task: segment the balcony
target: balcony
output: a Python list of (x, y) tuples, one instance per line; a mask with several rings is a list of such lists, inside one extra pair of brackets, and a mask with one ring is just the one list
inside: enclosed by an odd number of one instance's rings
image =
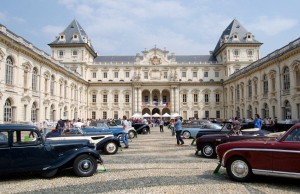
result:
[(166, 101), (168, 102), (160, 102), (154, 101), (152, 102), (142, 102), (142, 107), (156, 107), (161, 108), (166, 107), (170, 107), (170, 102)]

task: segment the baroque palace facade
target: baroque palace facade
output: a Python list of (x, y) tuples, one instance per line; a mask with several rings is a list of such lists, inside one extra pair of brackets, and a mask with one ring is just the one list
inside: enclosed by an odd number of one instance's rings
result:
[(259, 60), (259, 51), (261, 43), (236, 20), (232, 21), (222, 34), (214, 50), (208, 55), (176, 55), (164, 49), (160, 49), (155, 47), (132, 56), (98, 56), (94, 49), (88, 36), (78, 22), (74, 20), (69, 25), (53, 42), (49, 44), (52, 50), (51, 56), (37, 48), (31, 43), (11, 31), (4, 26), (0, 25), (0, 108), (0, 123), (21, 122), (29, 122), (34, 119), (40, 121), (46, 119), (54, 121), (64, 117), (71, 119), (85, 118), (120, 118), (124, 115), (131, 117), (134, 113), (149, 114), (179, 113), (185, 119), (193, 117), (227, 118), (237, 116), (244, 118), (252, 118), (256, 112), (264, 117), (276, 117), (280, 120), (288, 118), (296, 120), (300, 118), (300, 38), (293, 41)]

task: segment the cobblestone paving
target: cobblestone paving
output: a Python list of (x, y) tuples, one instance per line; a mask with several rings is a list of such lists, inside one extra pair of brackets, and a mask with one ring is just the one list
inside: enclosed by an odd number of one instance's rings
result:
[(264, 177), (257, 177), (252, 181), (248, 183), (238, 183), (230, 181), (226, 174), (225, 169), (221, 169), (221, 175), (215, 175), (212, 174), (217, 165), (217, 159), (207, 159), (194, 155), (195, 151), (195, 147), (190, 145), (191, 139), (185, 140), (185, 145), (177, 147), (175, 138), (167, 128), (162, 134), (158, 128), (152, 128), (151, 134), (145, 135), (140, 135), (129, 144), (129, 149), (124, 149), (115, 155), (102, 155), (107, 172), (98, 173), (91, 177), (84, 178), (75, 176), (70, 170), (66, 170), (59, 172), (53, 179), (44, 179), (37, 175), (27, 174), (3, 176), (0, 181), (0, 193), (110, 193), (114, 194), (125, 193), (164, 193), (168, 194), (183, 193), (265, 193), (300, 193), (300, 187), (297, 179), (288, 179)]

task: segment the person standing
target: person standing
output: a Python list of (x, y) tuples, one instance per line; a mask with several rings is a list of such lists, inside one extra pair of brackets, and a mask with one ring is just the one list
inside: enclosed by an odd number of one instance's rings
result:
[(254, 128), (258, 128), (261, 129), (262, 124), (262, 120), (261, 120), (259, 115), (257, 114), (255, 114), (254, 124)]
[(175, 124), (175, 131), (176, 135), (177, 145), (180, 145), (180, 142), (182, 146), (184, 144), (184, 142), (181, 137), (182, 127), (182, 122), (180, 118), (181, 117), (177, 117)]
[(164, 132), (163, 128), (164, 124), (164, 122), (162, 118), (159, 123), (160, 127), (160, 132)]
[(239, 117), (235, 117), (235, 118), (232, 124), (233, 124), (233, 130), (234, 134), (239, 135), (241, 135), (241, 124), (238, 118)]
[(122, 136), (122, 140), (125, 145), (124, 149), (125, 148), (129, 148), (128, 141), (128, 135), (127, 137), (129, 126), (129, 121), (128, 123), (127, 118), (124, 114), (122, 123), (123, 129)]

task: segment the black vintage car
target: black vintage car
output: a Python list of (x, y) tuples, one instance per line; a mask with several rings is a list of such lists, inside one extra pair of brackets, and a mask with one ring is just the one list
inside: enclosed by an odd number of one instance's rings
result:
[(54, 176), (59, 169), (72, 167), (75, 174), (82, 177), (91, 176), (96, 172), (98, 163), (103, 163), (99, 153), (95, 150), (95, 146), (87, 140), (52, 141), (45, 142), (38, 128), (32, 125), (12, 124), (0, 124), (0, 153), (1, 157), (0, 164), (0, 173), (10, 173), (34, 171), (40, 172), (43, 176), (48, 178)]
[(136, 123), (132, 125), (138, 134), (145, 134), (150, 133), (150, 128), (148, 124), (140, 123)]

